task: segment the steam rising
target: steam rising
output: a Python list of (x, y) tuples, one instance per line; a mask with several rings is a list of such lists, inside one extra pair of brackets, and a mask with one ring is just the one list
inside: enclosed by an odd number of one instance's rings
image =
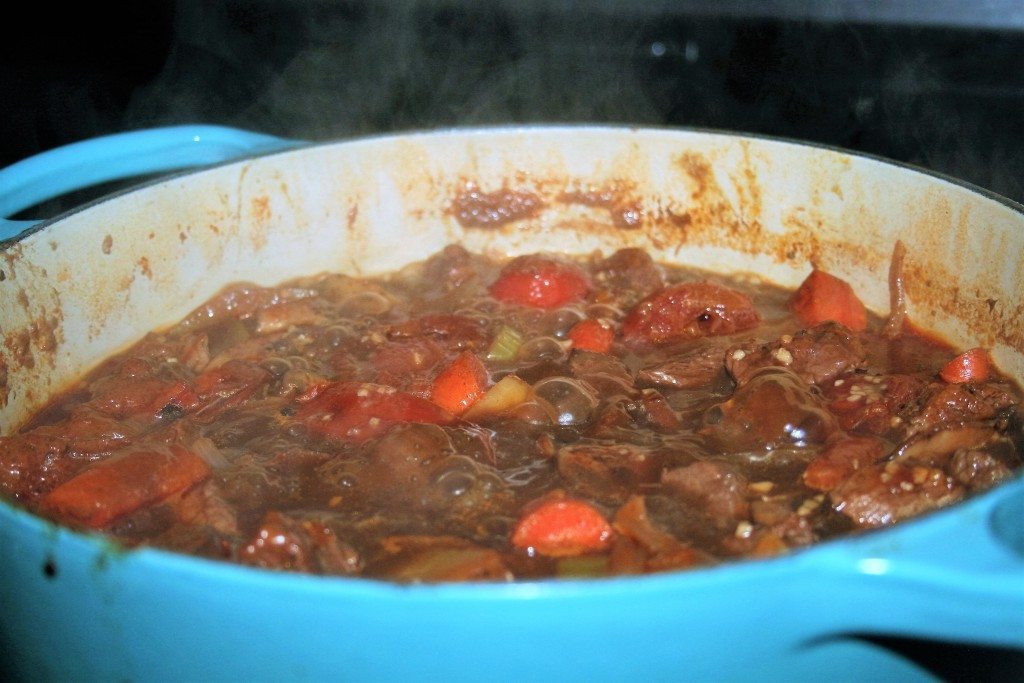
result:
[(323, 140), (371, 133), (463, 125), (527, 122), (602, 122), (718, 128), (822, 142), (919, 164), (975, 183), (1021, 201), (1024, 195), (1024, 67), (1024, 33), (900, 25), (861, 26), (824, 15), (812, 23), (782, 13), (783, 19), (737, 14), (740, 3), (726, 3), (731, 10), (698, 9), (696, 3), (650, 2), (642, 6), (622, 0), (479, 3), (468, 0), (394, 0), (390, 2), (179, 0), (175, 5), (173, 42), (161, 73), (135, 89), (121, 121), (123, 129), (190, 122), (220, 123), (302, 139)]
[[(274, 26), (262, 25), (256, 16), (249, 35), (239, 38), (238, 18), (223, 5), (210, 9), (183, 5), (176, 20), (182, 40), (175, 46), (159, 79), (139, 92), (130, 105), (130, 117), (141, 125), (200, 120), (252, 127), (297, 137), (322, 139), (351, 134), (438, 126), (525, 121), (622, 121), (657, 124), (665, 119), (644, 91), (635, 57), (640, 38), (635, 28), (619, 27), (611, 16), (580, 22), (576, 14), (538, 11), (514, 13), (471, 3), (369, 3), (354, 12), (338, 11), (337, 7), (273, 16)], [(274, 39), (295, 46), (290, 55), (265, 49)], [(226, 43), (224, 36), (235, 36), (234, 44)]]

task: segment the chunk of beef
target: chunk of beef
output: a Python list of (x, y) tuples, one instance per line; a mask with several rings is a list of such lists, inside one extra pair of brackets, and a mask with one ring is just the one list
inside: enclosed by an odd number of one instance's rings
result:
[(933, 432), (913, 434), (898, 450), (897, 459), (901, 462), (914, 465), (926, 465), (932, 467), (945, 467), (956, 452), (964, 449), (985, 448), (987, 444), (1001, 438), (998, 432), (990, 425), (976, 423), (967, 425), (959, 425)]
[(482, 516), (506, 496), (506, 485), (487, 460), (493, 460), (493, 445), (482, 430), (473, 431), (454, 428), (447, 430), (435, 425), (421, 424), (408, 424), (397, 427), (382, 437), (371, 447), (366, 465), (356, 472), (358, 494), (377, 504), (409, 510), (428, 510), (447, 511), (456, 515), (469, 514)]
[(1013, 470), (1007, 464), (1005, 458), (1000, 458), (993, 451), (978, 449), (961, 449), (954, 454), (949, 465), (948, 469), (953, 478), (960, 484), (972, 491), (986, 490), (1013, 477)]
[(623, 362), (618, 358), (612, 355), (577, 349), (571, 353), (569, 360), (569, 367), (574, 377), (588, 383), (600, 396), (607, 397), (618, 395), (632, 396), (636, 393), (632, 377)]
[(665, 361), (659, 361), (642, 367), (637, 374), (637, 382), (642, 385), (652, 386), (669, 389), (696, 389), (710, 386), (720, 379), (725, 368), (726, 349), (724, 345), (710, 344), (702, 344), (672, 357)]
[[(236, 457), (226, 468), (215, 472), (214, 477), (220, 495), (227, 501), (257, 518), (262, 515), (268, 506), (283, 505), (292, 502), (298, 490), (294, 479), (281, 473), (278, 469), (270, 467), (267, 457), (253, 452), (246, 452)], [(256, 523), (257, 519), (247, 519), (239, 522)]]
[(661, 393), (654, 389), (644, 389), (638, 398), (627, 403), (627, 409), (637, 424), (661, 432), (673, 432), (682, 428), (682, 423), (678, 416)]
[(915, 411), (927, 384), (919, 378), (911, 375), (895, 374), (891, 375), (858, 375), (837, 379), (824, 387), (824, 393), (829, 399), (828, 407), (844, 430), (862, 434), (884, 435), (892, 431), (901, 432), (906, 429), (906, 421)]
[(931, 385), (920, 412), (912, 418), (912, 432), (925, 432), (951, 424), (988, 420), (1009, 412), (1017, 403), (1012, 393), (1005, 384), (993, 382), (986, 383), (936, 384)]
[(362, 471), (361, 481), (367, 495), (374, 500), (405, 504), (425, 504), (431, 488), (429, 466), (453, 451), (451, 441), (440, 426), (426, 424), (411, 424), (397, 427), (378, 441), (371, 450), (368, 466)]
[(393, 340), (414, 338), (427, 338), (435, 340), (450, 352), (467, 349), (478, 350), (486, 346), (490, 339), (489, 334), (479, 319), (468, 316), (455, 314), (432, 314), (411, 319), (405, 322), (389, 326), (385, 330), (386, 337)]
[(661, 466), (661, 459), (646, 450), (628, 445), (573, 444), (560, 449), (557, 455), (557, 468), (568, 489), (583, 496), (609, 504), (622, 504), (626, 499), (630, 491), (639, 484), (657, 481)]
[(32, 503), (86, 464), (72, 459), (59, 457), (66, 449), (66, 442), (59, 438), (43, 434), (16, 434), (9, 437), (0, 437), (0, 490), (16, 499)]
[(844, 436), (827, 444), (814, 459), (809, 462), (803, 474), (804, 484), (810, 488), (821, 491), (830, 491), (848, 478), (856, 470), (876, 462), (885, 453), (886, 444), (882, 439), (872, 436)]
[(803, 447), (825, 443), (837, 429), (835, 418), (825, 408), (823, 400), (795, 373), (785, 367), (767, 367), (759, 370), (740, 386), (729, 400), (709, 409), (705, 415), (703, 432), (710, 436), (726, 451), (759, 451), (790, 447)]
[(428, 259), (424, 265), (424, 281), (438, 286), (442, 291), (449, 292), (460, 288), (469, 283), (478, 280), (479, 276), (472, 256), (464, 247), (457, 245), (448, 245), (439, 253)]
[(758, 369), (767, 366), (784, 366), (792, 370), (811, 385), (822, 385), (863, 366), (866, 356), (860, 337), (842, 325), (834, 322), (826, 322), (792, 335), (786, 335), (777, 340), (761, 344), (751, 342), (729, 349), (724, 355), (726, 367), (737, 383), (742, 384)]
[(724, 463), (708, 461), (697, 461), (690, 465), (669, 470), (662, 475), (661, 482), (667, 489), (705, 509), (709, 515), (717, 519), (735, 521), (748, 518), (749, 506), (746, 498), (747, 480)]
[(259, 390), (270, 378), (270, 373), (254, 363), (242, 360), (231, 360), (215, 368), (210, 368), (196, 377), (191, 389), (168, 402), (189, 411), (193, 411), (193, 419), (206, 424), (210, 423), (219, 415), (243, 402)]
[(239, 558), (242, 563), (266, 569), (287, 570), (302, 572), (342, 575), (355, 575), (361, 570), (361, 559), (356, 550), (343, 541), (330, 526), (321, 521), (293, 516), (272, 510), (265, 515), (253, 537), (239, 551)]
[(664, 277), (661, 269), (646, 251), (636, 248), (623, 248), (599, 262), (593, 269), (596, 282), (617, 292), (619, 296), (629, 300), (631, 296), (635, 299), (660, 289), (664, 286)]
[(833, 508), (850, 518), (856, 526), (869, 528), (889, 525), (948, 505), (961, 499), (964, 494), (964, 488), (941, 469), (919, 466), (908, 466), (893, 461), (860, 469), (830, 492)]
[(436, 373), (436, 367), (445, 357), (445, 351), (439, 343), (430, 338), (410, 338), (386, 342), (373, 354), (372, 363), (376, 372), (371, 379), (378, 384), (406, 390), (413, 384), (431, 379)]
[(104, 415), (115, 418), (132, 418), (141, 423), (155, 420), (162, 409), (170, 403), (178, 403), (190, 394), (189, 384), (184, 380), (167, 379), (155, 377), (150, 374), (122, 372), (116, 374), (104, 376), (92, 384), (92, 397), (88, 404), (90, 408)]
[(85, 410), (76, 411), (64, 421), (53, 425), (45, 425), (35, 428), (32, 433), (42, 436), (52, 437), (62, 443), (62, 452), (78, 455), (93, 455), (111, 452), (130, 445), (138, 430), (133, 425)]
[[(679, 539), (659, 522), (654, 520), (648, 510), (648, 499), (658, 508), (657, 517), (672, 517), (676, 527), (689, 527), (699, 532), (708, 527), (700, 515), (692, 515), (687, 511), (673, 515), (662, 508), (667, 507), (663, 501), (634, 494), (616, 513), (612, 524), (617, 532), (610, 555), (610, 569), (616, 573), (628, 574), (689, 568), (712, 563), (711, 557), (706, 553)], [(684, 523), (678, 523), (680, 517), (687, 517)]]
[(214, 481), (210, 480), (186, 493), (173, 505), (175, 513), (179, 520), (191, 525), (208, 527), (220, 534), (227, 536), (233, 536), (239, 534), (239, 526), (235, 507), (224, 499)]
[(177, 336), (149, 335), (132, 349), (131, 358), (160, 363), (178, 364), (193, 372), (201, 372), (210, 361), (210, 336), (207, 331), (197, 333), (185, 333)]

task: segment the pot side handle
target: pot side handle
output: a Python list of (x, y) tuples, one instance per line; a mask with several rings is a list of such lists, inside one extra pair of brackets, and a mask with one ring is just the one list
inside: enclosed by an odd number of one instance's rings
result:
[(838, 629), (863, 635), (886, 635), (985, 644), (1024, 649), (1024, 477), (1020, 477), (974, 499), (914, 521), (903, 523), (889, 533), (869, 534), (849, 544), (838, 544), (821, 559), (822, 580), (831, 581), (828, 591), (843, 597), (842, 601), (828, 600)]
[(9, 216), (63, 194), (109, 181), (218, 163), (238, 158), (298, 147), (302, 142), (228, 127), (208, 125), (180, 125), (113, 134), (70, 144), (40, 153), (0, 170), (0, 240), (12, 239), (39, 222), (34, 220), (6, 220)]

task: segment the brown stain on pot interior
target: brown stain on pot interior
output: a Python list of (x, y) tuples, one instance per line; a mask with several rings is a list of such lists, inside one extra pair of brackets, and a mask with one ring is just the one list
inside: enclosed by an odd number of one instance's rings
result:
[(101, 250), (104, 255), (108, 255), (112, 252), (113, 240), (112, 235), (106, 234), (101, 244)]
[(455, 193), (448, 208), (448, 212), (464, 227), (483, 228), (497, 228), (507, 224), (538, 216), (545, 209), (545, 203), (535, 192), (514, 188), (507, 184), (493, 191), (483, 191), (475, 181), (465, 182), (461, 189)]
[(763, 189), (758, 177), (758, 171), (754, 165), (754, 160), (749, 141), (741, 140), (740, 145), (743, 159), (738, 177), (733, 176), (732, 180), (738, 192), (741, 216), (745, 218), (748, 223), (755, 223), (759, 226), (763, 210), (762, 205)]
[(22, 367), (30, 370), (35, 368), (35, 359), (31, 349), (31, 335), (28, 329), (21, 329), (5, 333), (3, 341), (4, 346), (8, 352), (8, 357), (15, 363)]
[(346, 227), (349, 234), (354, 235), (357, 231), (359, 212), (359, 207), (358, 203), (353, 203), (349, 208), (346, 214)]
[[(688, 180), (688, 202), (681, 197), (685, 193), (681, 187), (680, 198), (669, 198), (670, 206), (662, 209), (661, 215), (686, 216), (686, 220), (670, 219), (666, 221), (669, 225), (684, 228), (680, 238), (690, 245), (724, 246), (747, 254), (764, 253), (766, 247), (759, 221), (745, 221), (744, 216), (760, 217), (760, 205), (750, 207), (734, 206), (715, 176), (712, 161), (704, 155), (693, 151), (683, 151), (675, 159), (675, 165)], [(760, 190), (749, 190), (738, 193), (741, 202), (744, 196), (760, 197)]]
[(272, 212), (270, 206), (270, 200), (268, 196), (264, 195), (253, 197), (250, 202), (251, 206), (251, 212), (255, 220), (259, 222), (264, 223), (270, 220), (272, 216)]
[[(1004, 240), (995, 241), (996, 231), (976, 231), (978, 221), (971, 215), (971, 205), (961, 206), (957, 212), (949, 196), (936, 188), (930, 188), (916, 204), (920, 211), (909, 231), (923, 247), (905, 268), (908, 295), (922, 308), (929, 310), (935, 319), (952, 318), (963, 322), (973, 339), (972, 344), (987, 347), (1000, 343), (1024, 352), (1024, 285), (1019, 276), (1012, 279), (1017, 283), (1018, 291), (1004, 291), (1003, 268), (1007, 266), (1006, 256), (1015, 248)], [(966, 272), (971, 284), (968, 290), (962, 285)], [(1021, 258), (1018, 254), (1013, 265), (1019, 269)], [(982, 235), (987, 235), (987, 242), (979, 241)]]
[(251, 242), (255, 251), (260, 251), (268, 244), (268, 232), (273, 213), (271, 209), (269, 196), (265, 195), (261, 195), (252, 198), (250, 201), (250, 214), (253, 220), (250, 233)]
[(563, 204), (574, 204), (603, 209), (608, 213), (614, 226), (620, 229), (629, 230), (642, 228), (645, 213), (640, 200), (636, 195), (636, 184), (628, 180), (616, 179), (600, 186), (584, 185), (564, 190), (557, 196), (557, 201)]
[(25, 387), (23, 392), (26, 396), (34, 384), (45, 378), (47, 368), (55, 367), (58, 348), (63, 341), (63, 312), (60, 306), (60, 297), (54, 282), (60, 278), (50, 278), (46, 268), (27, 256), (19, 243), (8, 248), (3, 254), (10, 276), (4, 278), (4, 286), (8, 292), (6, 300), (17, 307), (9, 309), (2, 333), (3, 385), (0, 389), (2, 404), (6, 403), (11, 391), (10, 384), (12, 380)]

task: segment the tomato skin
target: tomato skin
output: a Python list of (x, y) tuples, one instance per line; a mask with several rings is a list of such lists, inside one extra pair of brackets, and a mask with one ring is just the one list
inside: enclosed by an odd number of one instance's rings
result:
[(609, 353), (614, 339), (614, 330), (603, 325), (599, 320), (588, 318), (575, 324), (569, 331), (567, 336), (572, 343), (573, 348), (600, 353)]
[(804, 281), (791, 298), (790, 307), (804, 324), (811, 326), (831, 320), (840, 323), (855, 332), (863, 332), (867, 326), (867, 313), (865, 307), (849, 284), (843, 280), (823, 271), (815, 269)]
[(939, 373), (941, 378), (949, 383), (984, 382), (990, 377), (991, 362), (987, 352), (979, 346), (966, 351), (947, 362)]
[(697, 337), (725, 335), (751, 328), (760, 323), (760, 317), (749, 298), (740, 292), (708, 282), (688, 282), (669, 287), (654, 293), (639, 302), (626, 317), (622, 326), (623, 337), (628, 341), (638, 343), (663, 344)]
[(550, 557), (567, 557), (606, 550), (610, 545), (614, 533), (610, 524), (598, 510), (586, 502), (572, 499), (551, 499), (543, 502), (529, 510), (521, 517), (512, 533), (512, 543), (515, 547)]
[(315, 388), (295, 415), (296, 421), (303, 424), (314, 434), (350, 443), (361, 443), (384, 433), (397, 424), (412, 422), (439, 424), (448, 424), (455, 420), (453, 415), (429, 400), (379, 384), (352, 382), (340, 382)]
[(590, 289), (589, 277), (578, 266), (548, 257), (533, 255), (516, 258), (507, 264), (489, 289), (491, 296), (504, 302), (544, 309), (556, 308), (570, 302), (585, 297)]

